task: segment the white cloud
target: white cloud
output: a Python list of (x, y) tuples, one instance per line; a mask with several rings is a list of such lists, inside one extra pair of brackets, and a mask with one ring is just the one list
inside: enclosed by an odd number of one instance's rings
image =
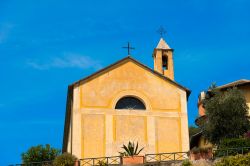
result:
[(97, 61), (87, 56), (85, 56), (78, 54), (70, 53), (66, 53), (64, 56), (60, 57), (54, 57), (45, 62), (39, 61), (29, 60), (28, 59), (27, 64), (35, 69), (41, 70), (45, 70), (53, 68), (73, 68), (88, 69), (92, 69), (97, 70), (101, 68), (102, 68), (101, 64)]

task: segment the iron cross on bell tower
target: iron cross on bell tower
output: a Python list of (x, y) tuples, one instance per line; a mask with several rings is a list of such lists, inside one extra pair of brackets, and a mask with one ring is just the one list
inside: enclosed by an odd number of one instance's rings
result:
[(130, 56), (130, 51), (136, 49), (133, 47), (131, 47), (129, 41), (128, 44), (126, 47), (125, 46), (121, 48), (125, 48), (128, 50), (128, 56)]
[(158, 34), (159, 32), (161, 39), (165, 33), (166, 35), (166, 31), (163, 26), (160, 26), (160, 27), (157, 31)]

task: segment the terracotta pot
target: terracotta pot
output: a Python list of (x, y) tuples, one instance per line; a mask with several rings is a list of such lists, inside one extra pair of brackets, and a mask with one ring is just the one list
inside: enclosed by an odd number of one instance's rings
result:
[(201, 159), (206, 159), (206, 157), (207, 153), (205, 152), (201, 152), (200, 155)]
[(139, 164), (143, 164), (144, 162), (144, 156), (124, 156), (123, 158), (122, 156), (122, 161), (124, 165)]
[(201, 159), (201, 153), (190, 153), (190, 160), (197, 160)]
[(212, 151), (210, 148), (209, 150), (205, 152), (201, 152), (201, 158), (207, 160), (208, 159), (212, 159), (213, 155)]
[(209, 149), (208, 152), (207, 152), (205, 157), (207, 157), (204, 159), (212, 159), (213, 158), (213, 154), (211, 149)]
[(76, 159), (75, 164), (74, 166), (80, 166), (80, 163), (78, 159), (77, 161)]

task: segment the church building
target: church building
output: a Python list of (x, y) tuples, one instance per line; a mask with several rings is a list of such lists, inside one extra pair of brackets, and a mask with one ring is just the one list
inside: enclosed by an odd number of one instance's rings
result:
[(94, 157), (115, 156), (119, 155), (122, 145), (131, 142), (138, 142), (140, 148), (144, 147), (142, 154), (147, 154), (173, 152), (185, 152), (189, 150), (188, 118), (187, 111), (187, 101), (191, 91), (174, 81), (174, 72), (173, 51), (162, 37), (153, 52), (154, 70), (148, 67), (129, 56), (114, 63), (98, 71), (87, 77), (77, 81), (68, 86), (67, 105), (64, 130), (63, 147), (63, 152), (71, 153), (80, 159)]

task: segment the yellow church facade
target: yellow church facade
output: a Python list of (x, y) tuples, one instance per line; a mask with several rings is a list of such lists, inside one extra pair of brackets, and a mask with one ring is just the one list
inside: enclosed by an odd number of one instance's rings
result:
[(75, 155), (79, 158), (84, 158), (110, 156), (117, 156), (121, 150), (121, 146), (128, 143), (129, 141), (138, 142), (139, 146), (144, 148), (142, 154), (170, 152), (185, 152), (189, 150), (187, 102), (190, 91), (174, 81), (173, 55), (173, 51), (162, 38), (153, 53), (154, 65), (154, 70), (148, 67), (129, 56), (89, 76), (70, 85), (68, 89), (67, 106), (65, 121), (63, 145), (63, 152), (71, 153)]

